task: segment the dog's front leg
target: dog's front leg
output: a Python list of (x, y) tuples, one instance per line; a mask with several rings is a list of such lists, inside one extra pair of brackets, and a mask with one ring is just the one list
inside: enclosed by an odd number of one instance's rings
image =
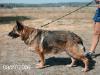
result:
[(44, 53), (42, 52), (38, 52), (40, 58), (40, 62), (36, 65), (36, 68), (43, 68), (45, 63), (44, 59), (45, 61), (44, 57)]

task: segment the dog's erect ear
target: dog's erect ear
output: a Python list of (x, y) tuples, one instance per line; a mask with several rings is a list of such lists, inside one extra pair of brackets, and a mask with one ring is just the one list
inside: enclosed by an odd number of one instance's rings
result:
[(17, 26), (16, 24), (17, 31), (18, 30), (23, 30), (24, 26), (20, 21), (16, 21)]

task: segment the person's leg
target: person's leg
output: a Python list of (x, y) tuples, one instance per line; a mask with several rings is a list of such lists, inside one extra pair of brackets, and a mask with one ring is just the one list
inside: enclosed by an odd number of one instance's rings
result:
[(90, 52), (94, 53), (97, 45), (99, 41), (100, 35), (100, 22), (96, 22), (94, 26), (93, 38), (92, 39), (92, 44), (90, 48)]
[(96, 47), (98, 44), (100, 37), (100, 22), (96, 22), (94, 26), (94, 30), (93, 35), (91, 46), (89, 51), (86, 51), (84, 55), (88, 57), (94, 56), (94, 53), (96, 49)]

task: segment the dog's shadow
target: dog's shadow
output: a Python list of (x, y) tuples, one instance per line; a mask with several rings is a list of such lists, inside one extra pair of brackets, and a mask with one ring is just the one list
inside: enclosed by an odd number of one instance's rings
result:
[[(48, 65), (45, 67), (48, 67), (60, 65), (67, 65), (71, 63), (71, 59), (69, 58), (63, 58), (59, 57), (61, 58), (57, 57), (53, 57), (46, 59), (46, 61), (45, 65)], [(90, 70), (94, 69), (95, 63), (97, 63), (93, 60), (90, 60), (89, 63), (89, 68)], [(85, 67), (84, 66), (84, 65), (82, 61), (78, 61), (74, 64), (77, 66)]]
[(69, 58), (60, 58), (56, 57), (53, 57), (46, 59), (46, 63), (45, 64), (50, 66), (63, 65), (70, 64), (71, 63), (71, 59)]

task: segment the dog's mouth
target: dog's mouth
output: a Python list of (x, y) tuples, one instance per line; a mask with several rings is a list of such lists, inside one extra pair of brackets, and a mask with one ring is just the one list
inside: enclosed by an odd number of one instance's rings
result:
[(20, 36), (17, 34), (13, 33), (9, 33), (8, 36), (12, 37), (12, 39), (18, 38)]

